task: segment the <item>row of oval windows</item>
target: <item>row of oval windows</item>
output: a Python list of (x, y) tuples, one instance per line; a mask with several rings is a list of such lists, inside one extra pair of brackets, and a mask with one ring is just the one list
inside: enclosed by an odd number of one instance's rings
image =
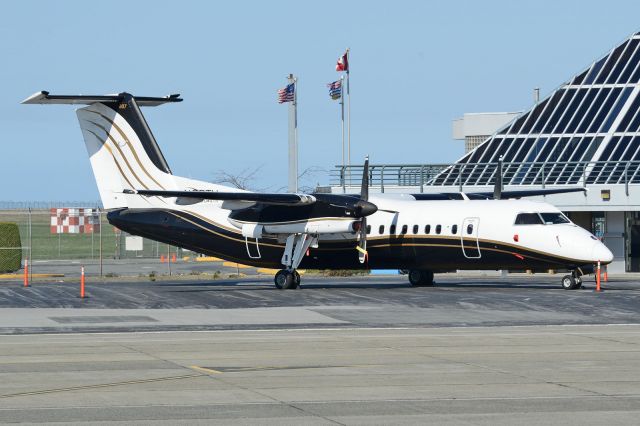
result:
[[(470, 236), (473, 232), (473, 224), (468, 224), (466, 228), (466, 233)], [(403, 235), (408, 233), (408, 225), (403, 225), (399, 234)], [(458, 224), (451, 225), (451, 232), (454, 236), (458, 231)], [(435, 226), (435, 234), (441, 234), (442, 230), (442, 225), (439, 224)], [(389, 228), (389, 234), (396, 234), (396, 225), (392, 224)], [(424, 232), (426, 234), (431, 234), (431, 225), (425, 225)], [(419, 225), (413, 225), (412, 232), (413, 230), (413, 234), (418, 234), (419, 230)], [(379, 234), (384, 234), (385, 229), (385, 225), (379, 225)], [(367, 229), (366, 230), (367, 234), (371, 234), (371, 225), (367, 225)]]

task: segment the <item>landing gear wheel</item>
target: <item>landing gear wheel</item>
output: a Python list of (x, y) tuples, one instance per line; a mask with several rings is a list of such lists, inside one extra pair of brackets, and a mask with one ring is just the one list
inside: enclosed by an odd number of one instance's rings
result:
[(428, 286), (432, 286), (435, 284), (434, 279), (434, 273), (431, 271), (422, 271), (423, 273), (423, 285)]
[(424, 270), (409, 270), (408, 277), (410, 282), (412, 286), (416, 287), (417, 286), (432, 286), (434, 283), (433, 278), (434, 276), (432, 271)]
[(577, 277), (575, 278), (576, 282), (576, 289), (581, 289), (583, 284), (582, 277)]
[(408, 274), (409, 281), (412, 286), (420, 286), (422, 283), (422, 272), (418, 270), (410, 270)]
[[(275, 286), (279, 289), (294, 289), (298, 287), (300, 280), (299, 275), (296, 271), (280, 270), (275, 274), (274, 280)], [(296, 276), (299, 278), (296, 280)]]
[(568, 290), (573, 290), (579, 288), (581, 285), (581, 281), (580, 281), (571, 275), (565, 275), (562, 279), (562, 285), (563, 289)]

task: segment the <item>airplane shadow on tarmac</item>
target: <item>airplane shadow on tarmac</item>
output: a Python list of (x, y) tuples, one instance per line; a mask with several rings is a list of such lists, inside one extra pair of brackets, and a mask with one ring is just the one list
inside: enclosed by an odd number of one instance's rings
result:
[[(427, 292), (441, 290), (470, 289), (507, 289), (520, 290), (524, 289), (539, 290), (551, 290), (566, 291), (561, 288), (559, 283), (543, 282), (503, 282), (472, 281), (468, 280), (460, 281), (446, 281), (438, 282), (432, 287), (413, 287), (408, 283), (403, 281), (391, 282), (367, 282), (366, 278), (361, 278), (356, 282), (342, 282), (334, 279), (326, 280), (314, 279), (303, 279), (300, 290), (321, 290), (342, 289), (405, 290), (410, 289)], [(256, 280), (231, 280), (227, 280), (160, 283), (155, 284), (164, 287), (175, 287), (174, 292), (225, 291), (249, 290), (254, 291), (278, 291), (270, 279)], [(595, 290), (595, 283), (586, 282), (582, 290)], [(617, 289), (606, 286), (606, 290), (625, 290), (621, 288)]]

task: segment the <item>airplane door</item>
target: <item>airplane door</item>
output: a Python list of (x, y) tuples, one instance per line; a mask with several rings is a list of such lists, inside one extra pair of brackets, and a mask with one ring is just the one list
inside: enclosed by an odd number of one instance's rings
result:
[(479, 228), (479, 218), (475, 217), (470, 217), (463, 220), (461, 232), (461, 246), (464, 257), (470, 259), (479, 259), (481, 255), (478, 236)]

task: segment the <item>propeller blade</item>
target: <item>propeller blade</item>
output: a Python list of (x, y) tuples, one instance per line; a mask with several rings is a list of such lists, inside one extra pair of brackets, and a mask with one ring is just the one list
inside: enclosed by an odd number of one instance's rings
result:
[(364, 162), (362, 181), (360, 199), (368, 202), (369, 194), (369, 156), (365, 157), (365, 164)]
[(367, 227), (367, 221), (365, 216), (361, 220), (361, 224), (358, 244), (356, 248), (358, 251), (359, 260), (361, 264), (366, 262), (368, 255), (366, 248), (367, 244), (366, 245)]
[(496, 176), (495, 180), (493, 197), (496, 201), (497, 200), (501, 199), (502, 193), (502, 155), (498, 160), (497, 165)]

